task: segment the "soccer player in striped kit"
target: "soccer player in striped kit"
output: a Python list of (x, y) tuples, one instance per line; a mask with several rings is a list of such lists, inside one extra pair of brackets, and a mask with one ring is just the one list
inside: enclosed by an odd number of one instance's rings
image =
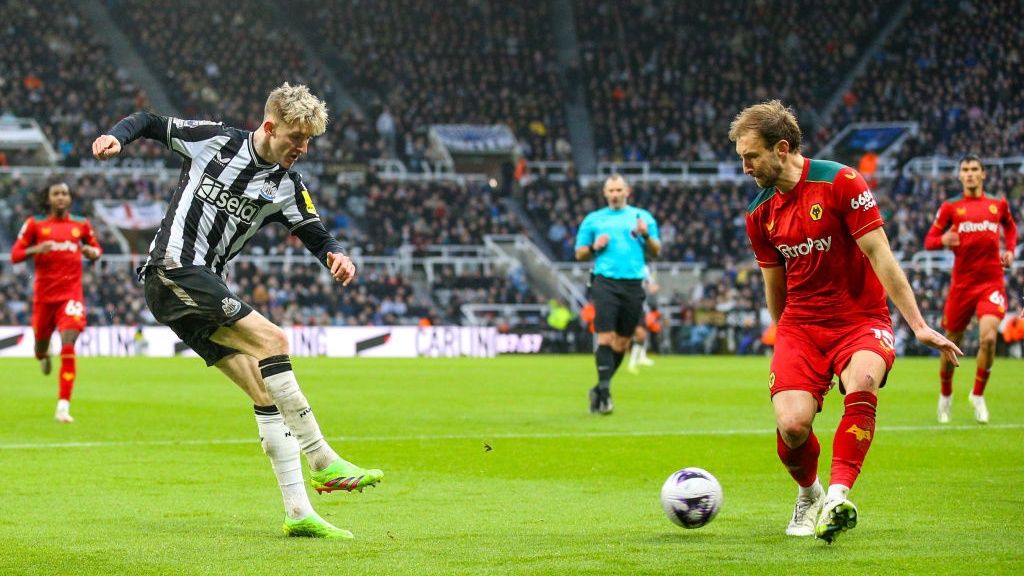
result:
[[(776, 418), (778, 456), (800, 489), (786, 535), (815, 536), (831, 543), (839, 534), (856, 526), (859, 512), (848, 498), (874, 436), (878, 394), (895, 359), (892, 327), (885, 296), (890, 296), (919, 341), (938, 349), (954, 365), (960, 348), (925, 323), (908, 282), (891, 251), (875, 199), (863, 178), (852, 168), (833, 162), (805, 158), (800, 152), (801, 132), (794, 113), (777, 99), (745, 108), (733, 121), (729, 133), (746, 172), (762, 190), (748, 207), (747, 232), (764, 279), (767, 305), (778, 331), (768, 384)], [(836, 375), (845, 408), (834, 438), (830, 482), (827, 493), (820, 484), (817, 471), (820, 446), (811, 426)]]
[(50, 342), (54, 330), (59, 331), (61, 342), (61, 361), (58, 374), (59, 391), (54, 420), (63, 423), (71, 423), (70, 401), (77, 375), (75, 343), (79, 335), (86, 327), (86, 314), (82, 286), (82, 256), (94, 261), (101, 257), (102, 250), (87, 219), (70, 214), (72, 195), (67, 183), (52, 179), (40, 190), (40, 204), (44, 213), (29, 217), (22, 227), (12, 249), (11, 257), (14, 264), (32, 258), (35, 266), (32, 325), (35, 339), (35, 353), (44, 375), (51, 373)]
[[(978, 317), (979, 337), (975, 381), (969, 398), (977, 423), (988, 423), (989, 413), (983, 396), (994, 361), (1000, 323), (1007, 311), (1007, 299), (1004, 281), (1004, 270), (1012, 265), (1017, 238), (1017, 227), (1006, 199), (987, 196), (984, 191), (985, 171), (981, 158), (969, 154), (960, 161), (958, 177), (963, 187), (962, 194), (943, 202), (925, 239), (925, 248), (929, 250), (949, 248), (955, 255), (950, 287), (944, 310), (943, 323), (948, 338), (959, 345), (973, 315)], [(954, 366), (945, 358), (940, 358), (940, 393), (937, 412), (939, 423), (947, 423), (951, 420)], [(1005, 250), (1000, 249), (1000, 230), (1005, 235)]]
[(362, 490), (383, 480), (382, 470), (362, 468), (340, 457), (325, 439), (293, 372), (286, 334), (230, 290), (224, 279), (225, 266), (263, 226), (276, 223), (287, 227), (343, 287), (356, 277), (356, 268), (338, 241), (326, 231), (301, 176), (292, 167), (307, 151), (311, 139), (326, 132), (327, 106), (304, 87), (285, 83), (269, 93), (261, 125), (253, 132), (206, 121), (184, 120), (140, 112), (130, 115), (93, 142), (93, 155), (101, 161), (116, 156), (125, 145), (141, 137), (159, 141), (185, 159), (182, 173), (140, 275), (144, 279), (146, 303), (158, 321), (167, 325), (210, 366), (215, 366), (252, 398), (261, 442), (277, 477), (286, 512), (283, 530), (289, 536), (341, 539), (353, 538), (351, 532), (334, 526), (314, 512), (304, 485), (299, 451), (304, 452), (311, 471), (311, 485), (319, 492)]

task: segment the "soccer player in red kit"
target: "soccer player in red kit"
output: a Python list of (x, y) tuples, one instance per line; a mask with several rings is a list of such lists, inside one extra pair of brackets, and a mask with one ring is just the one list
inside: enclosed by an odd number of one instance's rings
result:
[[(768, 381), (777, 424), (777, 450), (781, 461), (799, 486), (795, 510), (785, 533), (794, 536), (815, 536), (830, 543), (842, 532), (857, 526), (858, 511), (846, 496), (857, 478), (874, 435), (877, 396), (895, 359), (891, 321), (886, 302), (887, 292), (920, 341), (938, 349), (954, 365), (960, 352), (955, 344), (925, 324), (907, 280), (890, 250), (875, 199), (862, 177), (853, 169), (838, 163), (805, 158), (800, 154), (801, 133), (794, 114), (777, 99), (746, 108), (733, 120), (728, 137), (735, 142), (745, 173), (753, 177), (761, 191), (748, 208), (747, 233), (764, 277), (768, 310), (777, 325), (776, 345)], [(830, 483), (827, 494), (818, 480), (817, 469), (820, 446), (811, 426), (837, 374), (845, 408), (834, 438)]]
[(21, 229), (12, 250), (12, 261), (17, 264), (32, 256), (35, 266), (35, 277), (32, 324), (35, 338), (35, 354), (40, 363), (43, 374), (49, 374), (51, 367), (49, 353), (51, 335), (55, 329), (59, 331), (61, 339), (61, 364), (58, 377), (59, 385), (59, 398), (54, 419), (67, 424), (74, 421), (69, 412), (71, 395), (76, 376), (75, 353), (75, 341), (86, 325), (86, 314), (82, 289), (82, 255), (94, 261), (100, 257), (101, 250), (88, 220), (69, 214), (72, 199), (68, 185), (63, 182), (51, 182), (41, 190), (41, 203), (46, 214), (29, 217)]
[[(983, 394), (994, 362), (999, 325), (1008, 308), (1003, 270), (1012, 264), (1017, 237), (1016, 225), (1007, 200), (986, 196), (984, 192), (985, 169), (979, 157), (969, 154), (959, 162), (959, 179), (963, 186), (963, 194), (943, 202), (925, 239), (925, 248), (929, 250), (948, 248), (955, 253), (950, 290), (945, 305), (943, 322), (948, 338), (959, 345), (973, 315), (978, 317), (979, 341), (974, 387), (969, 399), (974, 409), (975, 419), (980, 423), (988, 423), (989, 415)], [(947, 424), (951, 419), (953, 366), (943, 357), (940, 361), (940, 395), (938, 403), (938, 421)], [(1000, 226), (1005, 236), (1006, 250), (1000, 252)]]

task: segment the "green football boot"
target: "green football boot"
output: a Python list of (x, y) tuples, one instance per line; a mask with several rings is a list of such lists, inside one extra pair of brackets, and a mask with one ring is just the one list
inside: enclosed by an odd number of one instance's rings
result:
[(354, 537), (350, 531), (338, 528), (323, 519), (315, 513), (301, 519), (295, 520), (286, 517), (282, 529), (285, 535), (291, 537), (300, 537), (334, 539), (353, 539)]
[(856, 506), (847, 499), (829, 498), (822, 508), (815, 530), (815, 537), (831, 544), (841, 533), (856, 527), (858, 518), (858, 512)]
[(361, 492), (365, 487), (375, 485), (383, 479), (383, 472), (378, 469), (364, 469), (343, 459), (339, 458), (326, 468), (311, 474), (311, 484), (317, 493), (330, 492), (337, 490), (343, 490), (348, 491), (357, 490)]

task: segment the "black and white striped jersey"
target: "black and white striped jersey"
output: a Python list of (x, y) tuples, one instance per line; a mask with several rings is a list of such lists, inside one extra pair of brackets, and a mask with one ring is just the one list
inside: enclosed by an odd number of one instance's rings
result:
[(184, 159), (181, 175), (158, 231), (150, 246), (147, 265), (170, 269), (186, 266), (205, 266), (222, 275), (225, 266), (264, 225), (280, 223), (301, 239), (309, 250), (324, 264), (327, 251), (342, 252), (341, 246), (325, 229), (299, 173), (262, 160), (256, 152), (251, 132), (207, 121), (185, 120), (138, 112), (122, 120), (109, 133), (118, 139), (123, 146), (140, 137), (161, 141)]

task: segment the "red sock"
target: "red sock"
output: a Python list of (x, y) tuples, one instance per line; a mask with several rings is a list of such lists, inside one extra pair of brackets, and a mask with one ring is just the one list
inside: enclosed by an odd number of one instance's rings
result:
[(76, 377), (76, 365), (74, 344), (63, 344), (61, 350), (61, 364), (59, 374), (59, 399), (64, 400), (70, 400)]
[(951, 366), (948, 371), (942, 371), (940, 367), (940, 380), (941, 394), (944, 396), (948, 396), (952, 395), (952, 383), (954, 370)]
[(783, 440), (781, 435), (777, 429), (777, 451), (780, 459), (791, 475), (801, 487), (810, 487), (817, 478), (817, 468), (820, 451), (820, 445), (812, 430), (808, 438), (801, 446), (794, 448), (788, 447)]
[(973, 391), (973, 395), (978, 396), (983, 396), (985, 388), (990, 375), (991, 369), (984, 369), (979, 367), (977, 370)]
[(833, 457), (830, 484), (841, 484), (851, 488), (858, 476), (874, 435), (877, 397), (874, 393), (864, 391), (848, 393), (845, 398), (845, 410), (837, 430), (833, 444)]

